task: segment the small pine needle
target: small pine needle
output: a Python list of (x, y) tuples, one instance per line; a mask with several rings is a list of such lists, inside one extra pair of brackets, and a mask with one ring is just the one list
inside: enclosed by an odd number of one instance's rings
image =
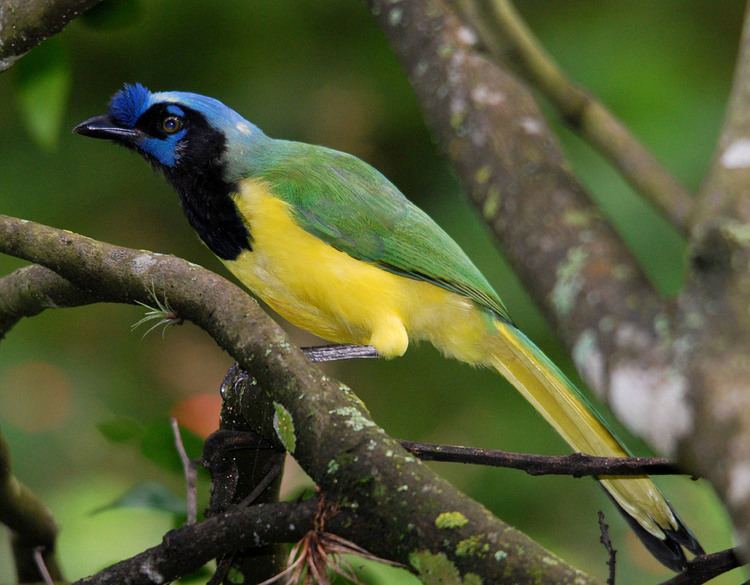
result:
[(165, 294), (163, 300), (159, 299), (154, 286), (153, 282), (151, 288), (147, 291), (155, 306), (140, 301), (136, 301), (137, 304), (147, 309), (145, 316), (130, 326), (132, 331), (149, 322), (154, 321), (157, 322), (151, 325), (142, 336), (143, 339), (156, 329), (163, 327), (161, 334), (163, 339), (167, 329), (171, 326), (182, 324), (183, 320), (171, 306)]

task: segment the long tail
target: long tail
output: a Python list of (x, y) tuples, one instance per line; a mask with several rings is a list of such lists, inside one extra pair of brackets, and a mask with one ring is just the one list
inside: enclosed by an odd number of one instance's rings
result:
[[(624, 456), (630, 454), (608, 427), (605, 421), (581, 392), (543, 353), (538, 347), (513, 325), (496, 321), (500, 337), (492, 352), (492, 365), (515, 386), (518, 390), (576, 451), (599, 456)], [(683, 524), (663, 495), (648, 476), (623, 478), (609, 477), (598, 479), (648, 550), (662, 563), (674, 571), (681, 571), (687, 566), (683, 546), (696, 555), (703, 554), (703, 549), (689, 529)]]

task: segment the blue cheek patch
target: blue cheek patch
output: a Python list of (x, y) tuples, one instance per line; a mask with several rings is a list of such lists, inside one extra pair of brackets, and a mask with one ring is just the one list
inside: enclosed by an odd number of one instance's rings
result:
[(139, 147), (143, 152), (157, 160), (161, 164), (167, 167), (173, 167), (176, 163), (178, 159), (177, 147), (179, 142), (185, 135), (188, 130), (184, 129), (174, 134), (163, 139), (157, 138), (146, 138), (139, 143)]

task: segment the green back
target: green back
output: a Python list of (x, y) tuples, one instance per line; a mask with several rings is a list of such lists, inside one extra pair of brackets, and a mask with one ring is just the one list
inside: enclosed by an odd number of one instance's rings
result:
[(495, 291), (459, 246), (426, 214), (407, 199), (398, 189), (373, 167), (353, 156), (323, 147), (293, 142), (275, 140), (255, 166), (252, 175), (268, 181), (275, 195), (292, 205), (296, 219), (302, 228), (339, 250), (357, 259), (375, 264), (384, 269), (403, 276), (428, 282), (467, 297), (505, 321), (510, 321), (507, 310)]

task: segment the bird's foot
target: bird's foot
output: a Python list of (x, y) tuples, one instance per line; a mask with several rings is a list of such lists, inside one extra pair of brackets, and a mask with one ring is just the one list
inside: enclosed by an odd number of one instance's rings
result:
[(374, 347), (367, 345), (340, 344), (336, 345), (331, 345), (302, 348), (303, 352), (310, 361), (315, 362), (324, 362), (354, 359), (369, 359), (381, 357)]

